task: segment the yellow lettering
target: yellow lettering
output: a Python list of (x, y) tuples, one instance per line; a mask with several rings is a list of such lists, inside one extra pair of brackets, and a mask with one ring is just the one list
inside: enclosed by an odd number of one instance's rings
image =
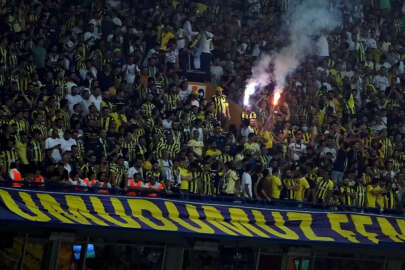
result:
[(367, 238), (372, 242), (378, 245), (379, 241), (377, 238), (377, 234), (375, 233), (367, 232), (365, 228), (365, 225), (373, 225), (371, 217), (369, 216), (358, 215), (352, 214), (351, 217), (353, 221), (355, 227), (358, 233)]
[(78, 223), (87, 225), (91, 225), (91, 223), (77, 211), (78, 210), (73, 208), (68, 210), (70, 211), (68, 212), (64, 210), (63, 210), (59, 203), (52, 196), (48, 194), (40, 194), (40, 193), (36, 195), (39, 199), (42, 205), (48, 212), (50, 214), (56, 218), (63, 223), (67, 223), (71, 224)]
[[(157, 230), (172, 231), (177, 231), (178, 227), (172, 222), (168, 219), (164, 217), (160, 208), (152, 202), (150, 201), (138, 199), (128, 199), (128, 203), (131, 209), (134, 216), (147, 225), (153, 229)], [(148, 211), (154, 219), (159, 220), (163, 225), (157, 224), (152, 220), (148, 218), (143, 215), (143, 211)]]
[(404, 242), (405, 240), (405, 220), (404, 220), (397, 219), (397, 224), (400, 230), (400, 232), (397, 231), (393, 226), (386, 218), (378, 217), (377, 216), (377, 220), (381, 229), (382, 233), (389, 237), (392, 241), (397, 242)]
[[(186, 215), (180, 217), (179, 212), (176, 207), (174, 203), (166, 200), (165, 205), (169, 214), (169, 218), (188, 230), (199, 233), (213, 234), (215, 233), (214, 229), (209, 226), (209, 225), (202, 221), (199, 215), (195, 206), (188, 204), (186, 204), (186, 209), (188, 214), (188, 218)], [(186, 217), (187, 218), (199, 226), (196, 226), (192, 225), (185, 221)]]
[(107, 221), (111, 223), (120, 227), (129, 228), (139, 228), (141, 227), (139, 223), (137, 222), (132, 218), (126, 214), (123, 206), (121, 202), (118, 198), (114, 198), (112, 197), (110, 198), (112, 205), (114, 209), (114, 213), (118, 216), (123, 220), (126, 222), (122, 222), (110, 216), (110, 214), (106, 212), (104, 207), (101, 201), (98, 197), (93, 196), (89, 196), (90, 200), (95, 211), (98, 215)]
[[(219, 210), (212, 206), (202, 206), (206, 217), (207, 222), (208, 222), (226, 234), (234, 236), (237, 236), (238, 234), (231, 230), (226, 227), (229, 227), (225, 225), (224, 218), (220, 212)], [(249, 232), (247, 236), (252, 236)]]
[(38, 206), (36, 205), (32, 199), (31, 195), (25, 192), (19, 192), (19, 195), (22, 199), (24, 203), (27, 207), (34, 215), (31, 215), (24, 212), (21, 209), (8, 192), (0, 189), (0, 196), (9, 210), (21, 217), (22, 217), (31, 221), (46, 222), (51, 220), (51, 218), (39, 210)]
[(90, 213), (90, 212), (86, 206), (82, 198), (78, 196), (66, 195), (65, 197), (68, 208), (71, 213), (76, 213), (83, 216), (94, 223), (101, 226), (108, 226), (105, 222)]
[(346, 214), (340, 214), (328, 213), (327, 215), (329, 219), (331, 226), (332, 230), (333, 230), (353, 243), (360, 243), (360, 241), (355, 238), (355, 233), (349, 230), (342, 229), (341, 227), (341, 223), (346, 223), (350, 222)]
[(250, 223), (247, 214), (242, 209), (234, 208), (229, 208), (229, 211), (231, 219), (231, 224), (234, 226), (229, 228), (234, 229), (235, 229), (240, 233), (244, 235), (248, 234), (249, 232), (250, 231), (261, 237), (265, 238), (269, 238), (269, 236), (251, 224)]
[(311, 227), (312, 223), (312, 215), (307, 213), (289, 212), (287, 214), (289, 220), (294, 221), (301, 221), (300, 224), (300, 228), (304, 234), (309, 240), (318, 241), (335, 241), (332, 237), (327, 237), (317, 236)]
[(285, 223), (284, 219), (280, 213), (278, 212), (272, 212), (273, 220), (274, 218), (274, 226), (281, 230), (282, 232), (277, 231), (271, 227), (267, 225), (264, 216), (260, 211), (256, 210), (252, 210), (252, 212), (256, 222), (256, 225), (267, 232), (275, 236), (284, 239), (293, 240), (297, 240), (300, 238), (299, 237), (295, 232), (284, 225)]
[(226, 234), (236, 236), (239, 234), (245, 236), (251, 237), (253, 236), (252, 232), (257, 235), (263, 237), (268, 238), (269, 236), (255, 227), (250, 224), (246, 213), (241, 209), (231, 208), (229, 209), (231, 221), (229, 222), (225, 221), (223, 216), (220, 211), (216, 208), (212, 206), (203, 206), (203, 209), (206, 216), (206, 220), (215, 227), (220, 230)]

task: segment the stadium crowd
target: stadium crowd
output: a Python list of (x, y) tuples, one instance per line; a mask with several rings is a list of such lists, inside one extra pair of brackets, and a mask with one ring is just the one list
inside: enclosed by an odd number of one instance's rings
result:
[[(405, 37), (405, 0), (330, 0), (330, 7), (339, 6), (343, 11), (343, 25), (318, 42), (318, 54), (310, 57), (288, 78), (286, 87), (276, 108), (271, 104), (274, 83), (252, 96), (250, 108), (243, 112), (241, 128), (230, 125), (229, 100), (242, 104), (245, 84), (254, 63), (262, 54), (276, 51), (289, 42), (280, 30), (284, 11), (294, 7), (294, 0), (266, 1), (237, 1), (135, 0), (129, 1), (107, 0), (46, 1), (0, 0), (0, 45), (1, 137), (0, 171), (2, 181), (13, 180), (12, 186), (21, 188), (23, 180), (39, 187), (44, 183), (55, 183), (67, 186), (96, 187), (97, 192), (109, 194), (113, 190), (136, 196), (147, 190), (146, 196), (159, 196), (160, 192), (180, 195), (184, 198), (215, 197), (240, 198), (247, 201), (268, 201), (291, 200), (334, 209), (359, 208), (402, 209), (405, 203), (405, 144), (404, 85)], [(190, 90), (186, 79), (191, 70), (201, 70), (205, 80), (215, 85), (217, 93), (211, 98), (205, 98), (204, 93)]]

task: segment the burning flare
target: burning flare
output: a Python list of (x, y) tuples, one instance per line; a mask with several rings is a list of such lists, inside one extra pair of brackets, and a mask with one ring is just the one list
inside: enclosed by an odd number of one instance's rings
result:
[(246, 86), (244, 94), (244, 98), (243, 102), (244, 106), (245, 106), (249, 105), (249, 100), (251, 95), (254, 94), (257, 84), (258, 83), (254, 81), (250, 81)]
[(276, 89), (273, 97), (273, 104), (274, 106), (278, 105), (278, 101), (279, 101), (281, 95), (282, 89)]

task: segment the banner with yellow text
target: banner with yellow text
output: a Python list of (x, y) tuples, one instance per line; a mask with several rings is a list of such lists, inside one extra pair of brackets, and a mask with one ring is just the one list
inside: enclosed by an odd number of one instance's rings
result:
[(5, 222), (29, 221), (51, 225), (91, 226), (98, 227), (124, 228), (138, 230), (175, 232), (189, 234), (253, 238), (275, 240), (284, 240), (306, 242), (321, 242), (331, 244), (365, 244), (379, 246), (405, 247), (405, 219), (385, 216), (337, 212), (311, 212), (276, 209), (246, 207), (241, 204), (226, 205), (192, 202), (186, 202), (166, 199), (65, 193), (37, 191), (9, 188), (0, 188), (0, 221)]

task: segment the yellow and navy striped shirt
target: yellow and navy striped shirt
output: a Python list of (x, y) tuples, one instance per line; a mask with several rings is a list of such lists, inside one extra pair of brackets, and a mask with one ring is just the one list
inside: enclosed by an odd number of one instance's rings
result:
[(31, 149), (30, 149), (32, 154), (31, 159), (32, 162), (37, 163), (41, 163), (44, 159), (44, 155), (42, 146), (40, 142), (36, 141), (31, 141)]
[(333, 187), (333, 182), (329, 179), (324, 179), (320, 177), (317, 182), (316, 194), (315, 194), (318, 199), (322, 199), (323, 200), (327, 194)]
[(218, 159), (224, 164), (228, 163), (229, 162), (233, 161), (234, 158), (230, 155), (225, 153), (222, 153), (222, 154), (218, 156)]
[(200, 172), (196, 171), (192, 171), (192, 181), (189, 181), (189, 192), (195, 194), (199, 193), (200, 177)]
[(348, 186), (341, 186), (339, 189), (339, 191), (341, 195), (342, 203), (346, 206), (352, 206), (353, 204), (353, 200), (351, 194), (354, 194), (354, 189), (352, 187)]

